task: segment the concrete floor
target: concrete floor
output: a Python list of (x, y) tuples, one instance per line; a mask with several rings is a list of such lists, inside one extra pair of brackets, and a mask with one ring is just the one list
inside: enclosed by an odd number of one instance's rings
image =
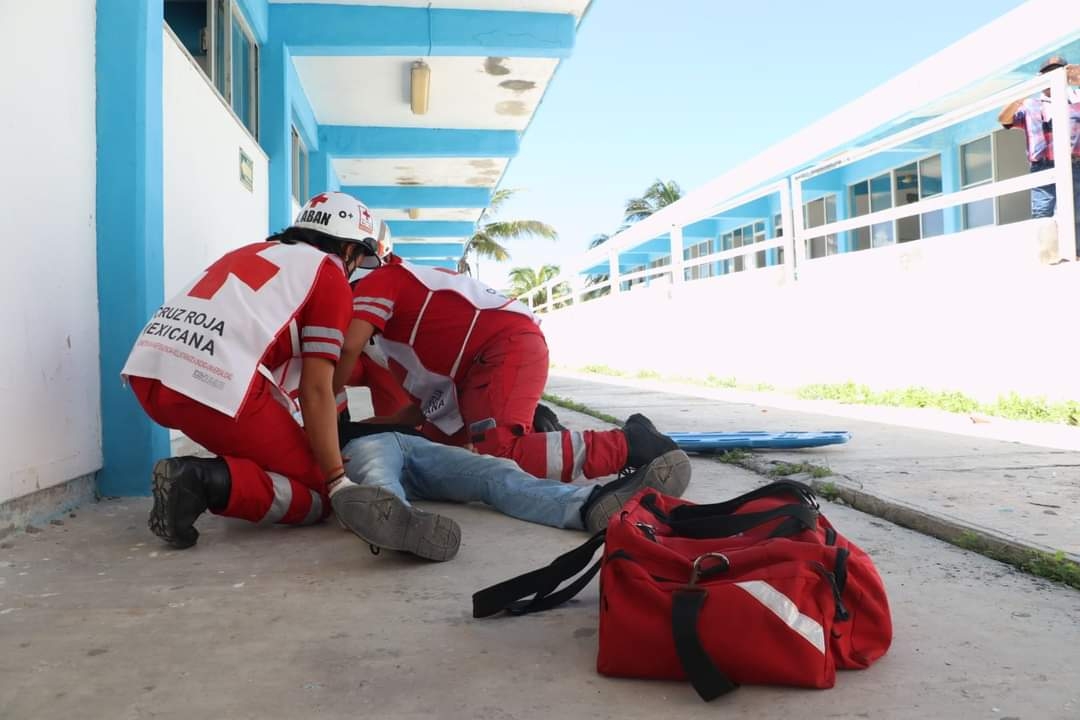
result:
[[(333, 522), (307, 529), (262, 528), (209, 516), (199, 523), (203, 536), (195, 549), (168, 551), (145, 528), (148, 499), (108, 501), (82, 508), (62, 523), (0, 543), (0, 718), (46, 720), (80, 718), (480, 718), (488, 720), (571, 718), (976, 718), (1048, 720), (1080, 717), (1080, 593), (1012, 571), (1008, 567), (838, 506), (824, 504), (826, 515), (874, 556), (890, 592), (895, 624), (895, 645), (884, 659), (867, 671), (842, 673), (829, 692), (748, 686), (707, 706), (684, 684), (608, 679), (595, 674), (596, 632), (595, 584), (568, 606), (537, 616), (472, 620), (470, 597), (474, 590), (543, 564), (583, 540), (585, 535), (524, 524), (477, 506), (437, 506), (463, 524), (461, 554), (448, 564), (426, 564), (388, 552), (377, 556)], [(702, 502), (723, 499), (762, 482), (758, 475), (706, 459), (695, 459), (689, 498)], [(597, 424), (572, 413), (559, 413), (577, 427)]]

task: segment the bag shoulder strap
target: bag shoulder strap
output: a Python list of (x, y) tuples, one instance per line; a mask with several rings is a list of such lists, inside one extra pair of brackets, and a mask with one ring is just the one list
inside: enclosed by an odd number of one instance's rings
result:
[[(786, 519), (776, 527), (769, 537), (787, 537), (804, 530), (817, 530), (818, 507), (799, 503), (792, 503), (756, 513), (735, 514), (729, 510), (720, 512), (714, 505), (685, 505), (674, 508), (671, 512), (665, 513), (658, 507), (656, 494), (649, 493), (641, 499), (640, 505), (670, 527), (673, 534), (678, 536), (697, 539), (730, 537), (746, 532), (766, 523), (781, 518)], [(706, 510), (711, 512), (687, 513), (683, 510), (692, 511)]]
[(505, 611), (518, 615), (547, 610), (566, 602), (580, 592), (599, 571), (601, 560), (597, 561), (565, 588), (556, 591), (559, 585), (584, 570), (594, 556), (597, 549), (603, 545), (606, 531), (601, 531), (579, 546), (561, 555), (546, 566), (504, 581), (479, 591), (473, 595), (473, 618), (483, 618)]
[(685, 588), (674, 593), (671, 618), (673, 635), (677, 656), (688, 679), (703, 700), (710, 701), (737, 688), (737, 684), (715, 666), (701, 644), (697, 627), (701, 609), (707, 596), (707, 592), (699, 588)]

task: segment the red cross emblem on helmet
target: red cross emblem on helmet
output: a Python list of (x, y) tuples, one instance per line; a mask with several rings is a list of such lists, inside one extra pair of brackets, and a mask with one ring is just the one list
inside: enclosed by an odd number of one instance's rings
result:
[(359, 221), (359, 225), (360, 229), (369, 232), (373, 232), (373, 219), (371, 213), (366, 207), (360, 206)]

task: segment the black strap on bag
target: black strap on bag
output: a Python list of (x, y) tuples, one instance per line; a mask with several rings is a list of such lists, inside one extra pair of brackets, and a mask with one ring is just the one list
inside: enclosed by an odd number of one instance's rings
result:
[(707, 702), (736, 689), (739, 686), (715, 666), (701, 644), (697, 628), (700, 613), (708, 594), (705, 589), (698, 587), (688, 587), (673, 593), (672, 618), (672, 630), (677, 656), (689, 681), (701, 698)]
[(481, 590), (473, 595), (473, 618), (488, 617), (504, 611), (519, 615), (546, 610), (557, 606), (569, 600), (581, 591), (599, 571), (601, 560), (597, 561), (565, 588), (555, 591), (560, 584), (584, 570), (604, 542), (606, 531), (601, 531), (579, 546), (559, 556), (547, 566), (518, 576)]
[(673, 511), (673, 515), (681, 517), (691, 517), (725, 515), (731, 514), (749, 502), (763, 498), (786, 496), (792, 496), (797, 503), (815, 509), (819, 509), (816, 497), (811, 487), (801, 482), (786, 479), (776, 481), (760, 487), (729, 500), (717, 503), (680, 506)]
[(649, 493), (642, 498), (641, 505), (670, 527), (673, 535), (697, 539), (731, 537), (748, 531), (768, 522), (781, 518), (785, 518), (770, 535), (770, 537), (786, 537), (804, 530), (815, 530), (817, 526), (818, 510), (814, 507), (795, 503), (760, 512), (737, 515), (722, 512), (686, 514), (678, 512), (684, 508), (695, 510), (711, 506), (681, 506), (666, 514), (658, 507), (656, 494)]

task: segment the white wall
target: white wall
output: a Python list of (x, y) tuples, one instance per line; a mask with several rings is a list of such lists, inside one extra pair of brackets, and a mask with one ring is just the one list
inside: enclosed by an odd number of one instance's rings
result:
[(710, 374), (789, 387), (808, 383), (858, 381), (883, 389), (920, 385), (967, 392), (989, 400), (1006, 391), (1080, 400), (1080, 375), (1075, 328), (1080, 284), (1080, 264), (1050, 267), (1042, 263), (1057, 251), (1053, 221), (1035, 220), (1009, 226), (986, 228), (907, 244), (809, 261), (796, 282), (786, 283), (781, 268), (770, 268), (688, 283), (672, 288), (664, 282), (545, 315), (543, 325), (555, 363), (572, 367), (600, 364), (631, 371), (644, 369), (700, 377)]
[[(166, 29), (164, 41), (164, 236), (165, 296), (172, 296), (227, 250), (264, 239), (268, 233), (268, 177), (266, 156), (227, 107), (170, 31)], [(239, 155), (241, 147), (254, 164), (254, 191), (250, 191), (240, 182)]]
[(0, 208), (4, 219), (3, 262), (0, 266), (0, 398), (0, 503), (93, 472), (101, 467), (98, 320), (97, 314), (95, 196), (96, 180), (94, 3), (83, 0), (57, 0), (53, 2), (0, 2), (0, 25), (8, 30), (0, 49), (0, 96), (3, 100), (0, 115)]

